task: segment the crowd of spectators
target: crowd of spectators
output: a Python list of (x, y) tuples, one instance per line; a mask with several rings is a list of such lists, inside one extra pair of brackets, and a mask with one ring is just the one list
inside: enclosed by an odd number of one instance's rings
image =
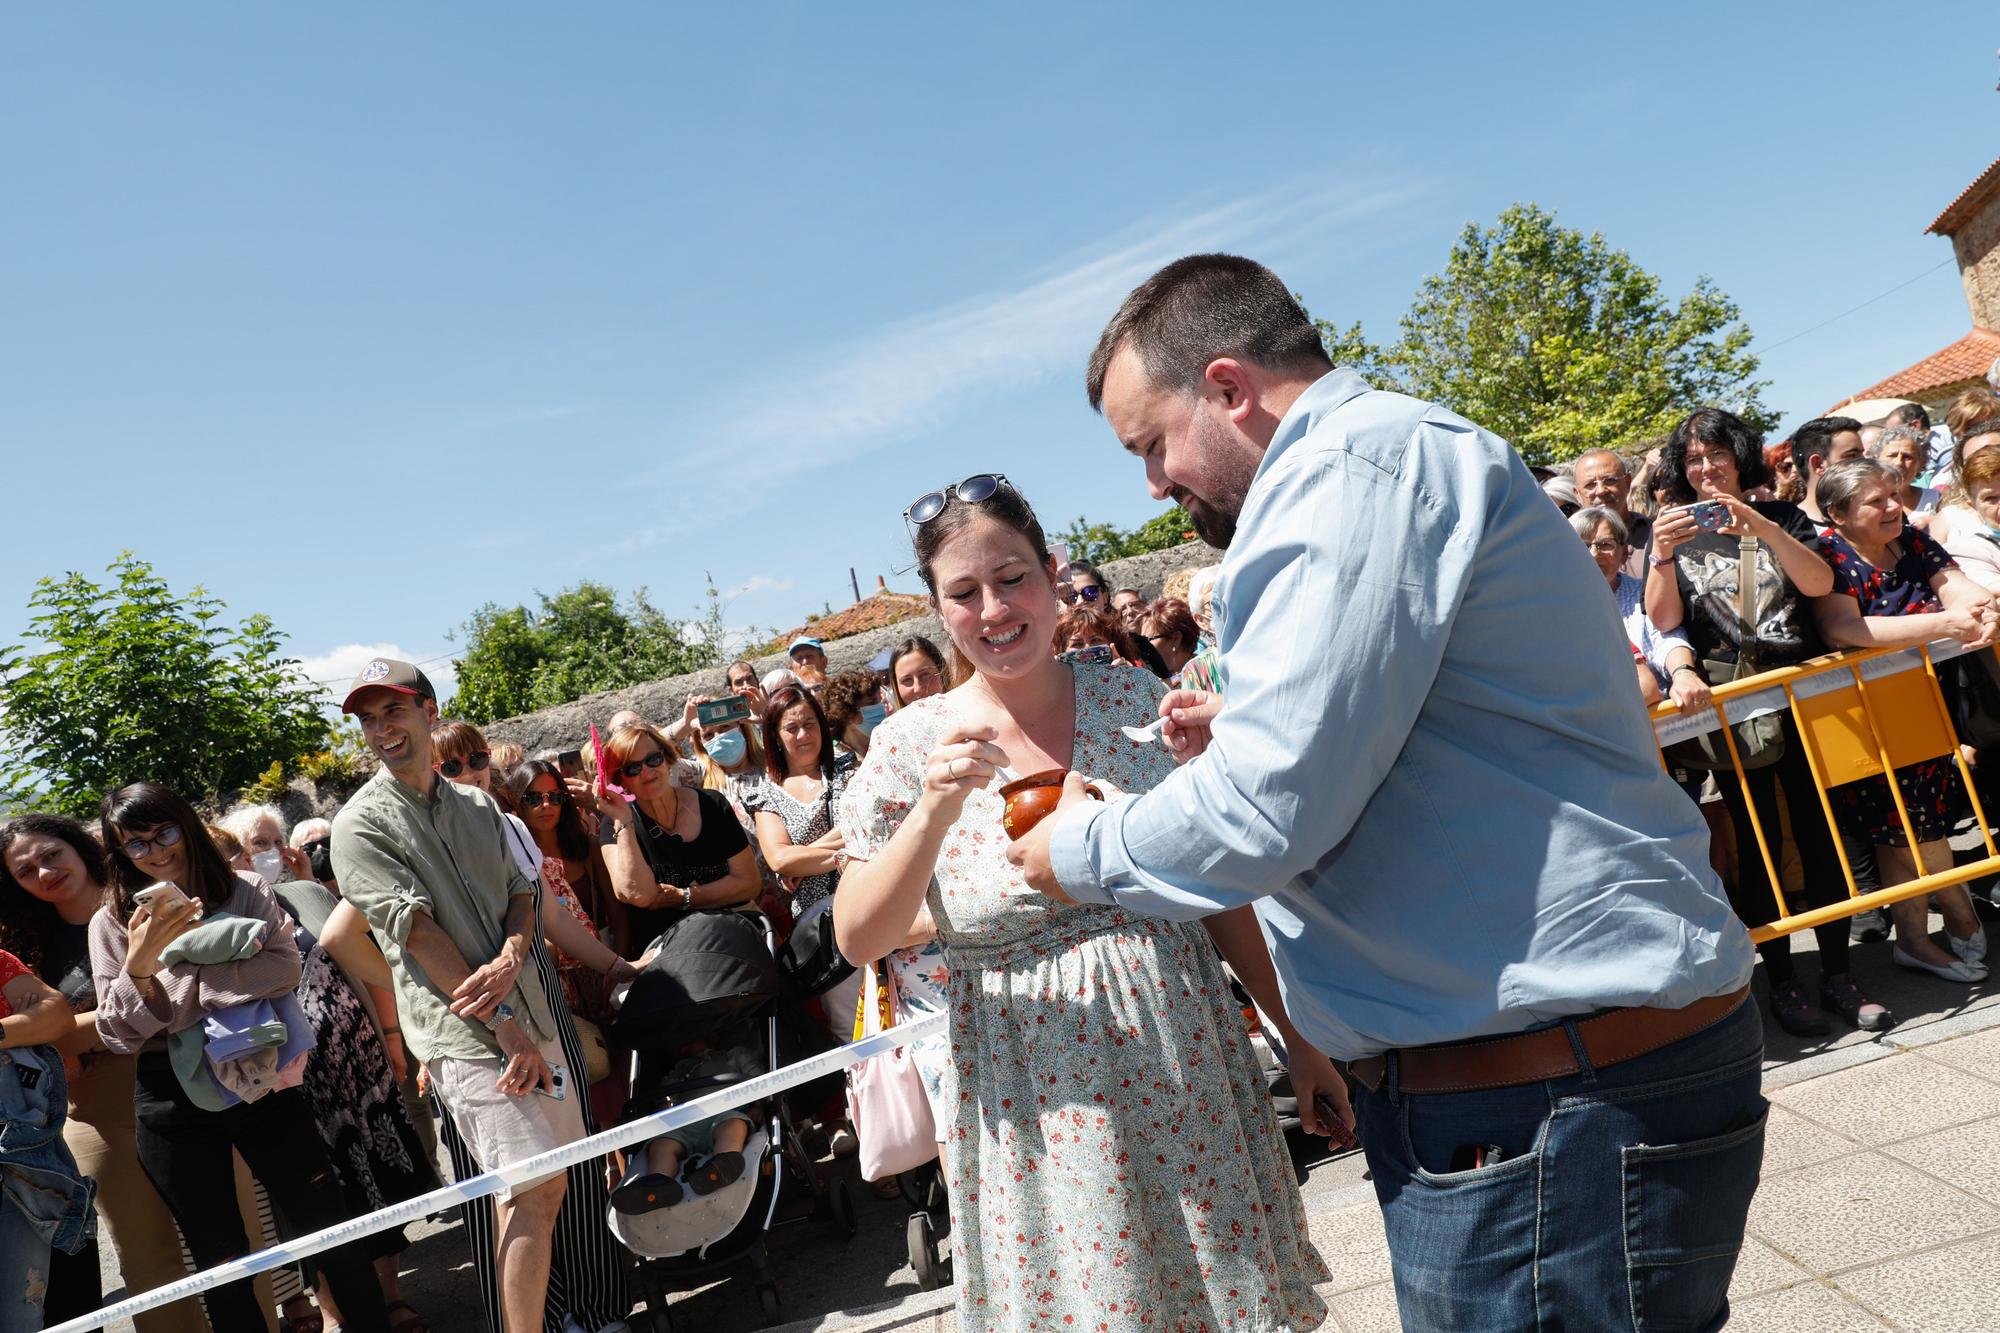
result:
[[(134, 1293), (272, 1242), (422, 1194), (453, 1175), (617, 1121), (658, 1076), (610, 1038), (621, 995), (662, 933), (691, 911), (760, 913), (782, 944), (829, 912), (847, 860), (837, 811), (848, 782), (884, 717), (952, 686), (964, 670), (926, 637), (904, 638), (866, 670), (833, 672), (823, 644), (802, 636), (779, 671), (732, 663), (721, 700), (694, 694), (675, 717), (606, 716), (600, 753), (588, 744), (531, 756), (437, 713), (422, 673), (396, 662), (348, 698), (387, 773), (440, 777), (459, 798), (416, 799), (372, 782), (332, 822), (244, 804), (206, 821), (178, 792), (144, 781), (107, 793), (96, 824), (28, 813), (0, 830), (0, 1057), (44, 1072), (63, 1138), (33, 1165), (71, 1182), (60, 1208), (42, 1218), (0, 1201), (0, 1290), (38, 1286), (49, 1324), (98, 1308), (101, 1235)], [(1936, 426), (1915, 406), (1875, 423), (1820, 417), (1773, 445), (1728, 411), (1702, 409), (1648, 450), (1593, 449), (1541, 479), (1600, 571), (1633, 656), (1636, 702), (1701, 713), (1718, 685), (1837, 649), (1995, 639), (2000, 600), (2000, 399), (1968, 391)], [(1752, 926), (1864, 892), (1944, 867), (1970, 806), (1951, 758), (1928, 760), (1829, 791), (1830, 825), (1795, 725), (1784, 713), (1743, 775), (1675, 746), (1668, 765), (1714, 830), (1713, 859), (1738, 914)], [(515, 1187), (467, 1223), (491, 1324), (603, 1330), (627, 1312), (602, 1210), (645, 1211), (734, 1180), (749, 1120), (738, 1116), (654, 1145), (611, 1173), (581, 1170)], [(1776, 1022), (1802, 1036), (1893, 1021), (1856, 970), (1852, 941), (1890, 937), (1889, 962), (1958, 986), (1985, 978), (1985, 935), (1963, 886), (1931, 894), (1946, 929), (1933, 936), (1925, 897), (1815, 927), (1818, 977), (1808, 986), (1784, 934), (1761, 946)], [(402, 1231), (393, 1229), (320, 1253), (272, 1286), (239, 1282), (138, 1318), (142, 1333), (261, 1329), (275, 1308), (288, 1332), (428, 1328), (397, 1287)], [(1079, 561), (1070, 567), (1051, 653), (1148, 669), (1170, 684), (1222, 689), (1213, 642), (1215, 569), (1197, 570), (1180, 596), (1147, 597)], [(889, 961), (905, 995), (930, 1004), (946, 961), (926, 912)], [(498, 1098), (532, 1106), (534, 1123), (485, 1113), (496, 1084), (546, 1088), (556, 1068), (569, 1070), (574, 1096)], [(826, 990), (813, 1010), (829, 1042), (852, 1037), (859, 978)], [(844, 1105), (808, 1107), (836, 1156), (855, 1151)], [(680, 1069), (713, 1053), (693, 1048), (660, 1057)]]

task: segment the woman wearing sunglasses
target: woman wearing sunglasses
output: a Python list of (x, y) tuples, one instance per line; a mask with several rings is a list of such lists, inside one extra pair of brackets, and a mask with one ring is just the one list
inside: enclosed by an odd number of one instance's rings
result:
[(605, 743), (607, 779), (625, 794), (572, 778), (568, 785), (573, 798), (592, 806), (600, 816), (599, 843), (615, 894), (626, 906), (629, 925), (628, 955), (644, 948), (671, 922), (687, 910), (736, 907), (754, 900), (761, 882), (747, 838), (721, 793), (685, 785), (675, 771), (679, 753), (661, 730), (644, 722), (617, 728)]
[[(208, 1110), (184, 1085), (169, 1056), (169, 1036), (203, 1025), (216, 1010), (289, 996), (300, 983), (303, 965), (290, 918), (257, 876), (232, 872), (191, 807), (171, 789), (139, 782), (105, 797), (101, 820), (112, 891), (88, 927), (98, 1033), (110, 1050), (137, 1054), (135, 1109), (138, 1158), (168, 1206), (197, 1265), (203, 1269), (250, 1250), (234, 1192), (215, 1185), (231, 1178), (230, 1153), (239, 1152), (266, 1190), (287, 1239), (342, 1222), (347, 1215), (304, 1089), (295, 1080), (250, 1099)], [(323, 1252), (311, 1261), (327, 1281), (348, 1329), (386, 1330), (388, 1322), (382, 1290), (365, 1251), (354, 1242)], [(164, 961), (164, 952), (204, 919), (228, 916), (265, 923), (258, 951), (232, 962)], [(260, 1333), (267, 1326), (249, 1281), (209, 1290), (202, 1298), (215, 1333)], [(137, 895), (160, 884), (174, 887), (141, 903)]]
[(478, 727), (468, 722), (452, 721), (440, 724), (432, 733), (434, 764), (440, 775), (453, 782), (477, 788), (501, 803), (504, 809), (512, 810), (507, 794), (493, 779), (492, 748)]
[(970, 678), (948, 692), (901, 709), (880, 726), (840, 808), (847, 867), (832, 909), (841, 950), (856, 963), (881, 958), (903, 943), (926, 905), (944, 946), (950, 1055), (938, 1129), (947, 1145), (960, 1325), (988, 1329), (1155, 1326), (1294, 1330), (1318, 1327), (1327, 1309), (1313, 1287), (1329, 1275), (1310, 1241), (1291, 1162), (1217, 952), (1218, 946), (1283, 1037), (1295, 1072), (1316, 1086), (1340, 1086), (1326, 1058), (1300, 1039), (1284, 1007), (1260, 929), (1246, 907), (1193, 924), (1138, 917), (1115, 907), (1057, 902), (1032, 891), (1007, 859), (1000, 784), (1006, 771), (1075, 770), (1112, 789), (1143, 791), (1173, 771), (1167, 748), (1124, 740), (1118, 727), (1152, 723), (1165, 687), (1146, 671), (1059, 659), (1049, 651), (1060, 609), (1045, 535), (1027, 503), (1003, 479), (983, 475), (921, 498), (909, 511), (919, 572)]

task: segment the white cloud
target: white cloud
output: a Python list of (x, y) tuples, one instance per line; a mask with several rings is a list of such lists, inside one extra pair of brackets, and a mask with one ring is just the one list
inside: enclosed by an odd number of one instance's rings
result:
[(721, 595), (723, 602), (729, 602), (743, 596), (760, 592), (776, 592), (787, 591), (795, 587), (795, 582), (790, 576), (775, 576), (761, 573), (752, 576), (742, 583), (725, 590)]
[(412, 652), (395, 643), (356, 644), (339, 645), (321, 654), (301, 659), (299, 667), (306, 677), (321, 686), (325, 708), (335, 713), (347, 687), (368, 661), (379, 657), (415, 662), (431, 681), (441, 700), (449, 700), (456, 686), (455, 668), (451, 655)]
[[(1277, 262), (1308, 238), (1317, 248), (1375, 239), (1386, 216), (1417, 201), (1428, 182), (1409, 173), (1372, 171), (1299, 176), (1228, 203), (1191, 204), (1064, 261), (1056, 271), (1013, 291), (985, 295), (920, 315), (844, 343), (836, 354), (790, 366), (772, 381), (736, 386), (730, 401), (751, 406), (672, 422), (663, 433), (672, 460), (653, 479), (687, 475), (688, 468), (753, 456), (766, 467), (821, 468), (840, 465), (894, 442), (943, 425), (982, 398), (1057, 374), (1072, 378), (1081, 397), (1083, 363), (1099, 329), (1128, 291), (1161, 263), (1184, 254), (1219, 248), (1254, 252)], [(622, 545), (648, 544), (644, 533)]]

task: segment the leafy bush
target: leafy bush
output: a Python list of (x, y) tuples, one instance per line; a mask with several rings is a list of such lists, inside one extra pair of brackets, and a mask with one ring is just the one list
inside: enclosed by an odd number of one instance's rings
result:
[(1125, 531), (1105, 522), (1091, 523), (1079, 515), (1067, 529), (1054, 534), (1054, 539), (1065, 543), (1072, 559), (1100, 566), (1109, 561), (1174, 548), (1194, 538), (1192, 525), (1184, 511), (1177, 504), (1131, 531)]
[(314, 686), (282, 652), (283, 636), (265, 615), (253, 614), (233, 628), (221, 622), (224, 605), (197, 586), (186, 597), (173, 592), (148, 563), (125, 551), (108, 569), (116, 580), (107, 587), (77, 573), (40, 580), (30, 601), (30, 628), (39, 652), (15, 644), (0, 651), (0, 734), (12, 756), (1, 779), (15, 802), (85, 817), (94, 812), (101, 794), (138, 779), (163, 782), (195, 802), (247, 785), (267, 770), (325, 746), (328, 730)]

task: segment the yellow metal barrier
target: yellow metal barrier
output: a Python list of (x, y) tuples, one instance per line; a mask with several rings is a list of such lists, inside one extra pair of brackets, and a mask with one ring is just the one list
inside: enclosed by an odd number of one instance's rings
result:
[[(2000, 855), (1967, 767), (1937, 677), (1937, 663), (1965, 654), (1960, 644), (1944, 642), (1913, 648), (1886, 648), (1835, 654), (1713, 687), (1714, 709), (1700, 714), (1683, 714), (1670, 702), (1651, 710), (1664, 765), (1671, 766), (1663, 751), (1668, 745), (1719, 729), (1738, 782), (1744, 774), (1733, 725), (1775, 711), (1791, 712), (1847, 884), (1847, 901), (1794, 913), (1787, 906), (1771, 842), (1753, 800), (1745, 801), (1756, 844), (1774, 894), (1777, 917), (1751, 931), (1757, 942), (2000, 872)], [(1917, 877), (1867, 894), (1859, 892), (1838, 827), (1828, 789), (1878, 775), (1885, 776), (1910, 849)], [(1954, 762), (1985, 844), (1986, 857), (1961, 865), (1926, 867), (1895, 769), (1946, 756)], [(1793, 827), (1810, 813), (1792, 808)], [(1751, 852), (1738, 846), (1739, 863)]]

